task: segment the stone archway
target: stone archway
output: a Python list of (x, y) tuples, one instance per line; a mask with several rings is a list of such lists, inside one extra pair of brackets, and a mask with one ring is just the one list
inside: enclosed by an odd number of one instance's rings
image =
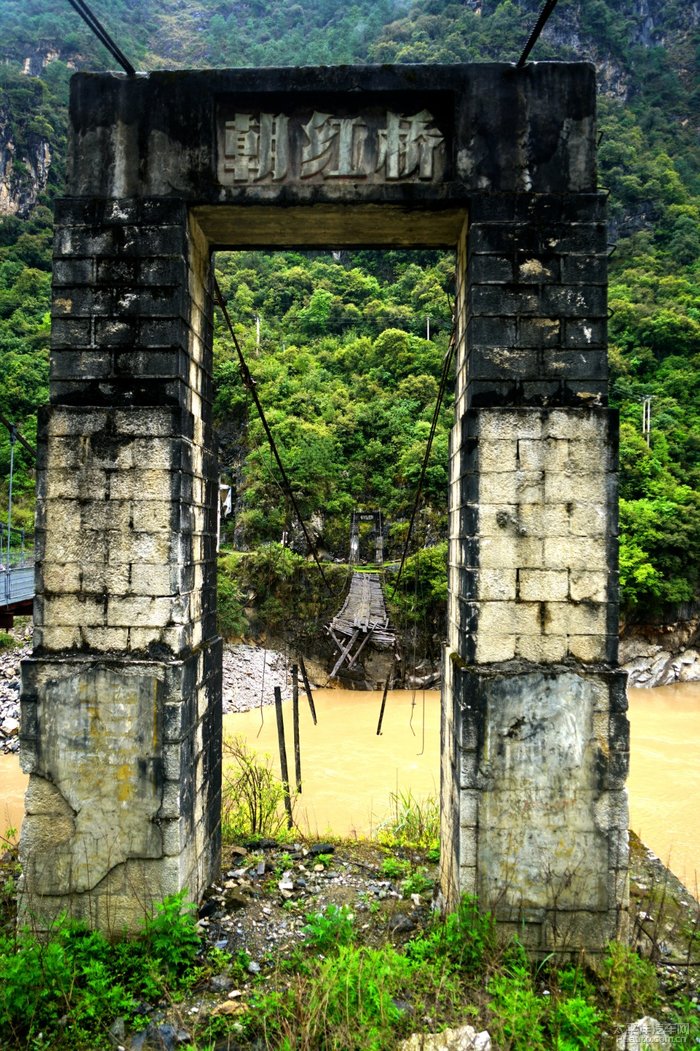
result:
[(452, 246), (458, 259), (458, 348), (456, 412), (451, 448), (449, 636), (445, 652), (442, 746), (443, 895), (451, 906), (463, 891), (477, 892), (503, 924), (517, 924), (533, 948), (599, 949), (619, 930), (626, 903), (626, 778), (628, 747), (624, 678), (616, 669), (615, 420), (606, 406), (606, 239), (603, 196), (595, 191), (595, 78), (589, 65), (539, 64), (530, 66), (371, 67), (162, 73), (133, 77), (81, 74), (72, 81), (69, 175), (66, 196), (57, 203), (50, 403), (41, 423), (35, 652), (23, 668), (22, 763), (31, 775), (22, 837), (23, 907), (44, 922), (64, 908), (107, 930), (133, 926), (164, 895), (187, 887), (196, 898), (218, 871), (220, 847), (221, 644), (215, 625), (216, 472), (211, 431), (211, 305), (207, 292), (211, 250), (239, 246)]

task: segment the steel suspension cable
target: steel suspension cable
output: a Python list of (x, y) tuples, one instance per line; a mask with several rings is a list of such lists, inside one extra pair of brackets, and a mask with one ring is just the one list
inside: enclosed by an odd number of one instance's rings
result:
[(432, 448), (432, 444), (439, 420), (439, 415), (448, 379), (455, 343), (455, 336), (453, 332), (444, 361), (439, 390), (434, 409), (429, 436), (423, 460), (417, 489), (398, 573), (394, 585), (394, 590), (398, 589), (406, 560), (425, 479), (428, 464)]
[(119, 47), (88, 6), (85, 0), (67, 0), (71, 6), (91, 30), (97, 38), (123, 68), (128, 75), (132, 77), (136, 75), (136, 71)]
[(556, 5), (557, 0), (546, 0), (525, 47), (516, 65), (516, 68), (522, 68), (525, 64), (529, 55), (537, 41)]
[(13, 434), (20, 443), (35, 461), (37, 457), (37, 452), (22, 435), (17, 427), (0, 412), (0, 423), (9, 431), (11, 435)]
[(243, 384), (248, 390), (253, 400), (269, 444), (282, 478), (284, 489), (291, 502), (307, 543), (328, 593), (332, 598), (336, 597), (324, 572), (315, 547), (302, 516), (288, 477), (282, 462), (274, 439), (257, 392), (255, 382), (250, 372), (231, 321), (227, 308), (217, 281), (214, 279), (213, 285), (215, 297), (223, 315), (239, 360), (239, 368)]
[[(447, 385), (451, 363), (454, 352), (456, 336), (453, 330), (444, 360), (439, 389), (433, 414), (429, 436), (423, 461), (417, 490), (398, 573), (394, 586), (394, 592), (397, 589), (406, 561), (413, 528), (419, 505), (433, 441), (437, 426), (441, 407)], [(377, 736), (381, 735), (391, 672), (385, 683), (376, 732)]]

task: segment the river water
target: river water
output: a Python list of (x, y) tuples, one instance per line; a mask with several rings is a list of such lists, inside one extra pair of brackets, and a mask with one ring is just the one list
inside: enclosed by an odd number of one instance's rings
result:
[[(300, 704), (300, 727), (303, 791), (294, 811), (298, 823), (312, 834), (363, 835), (373, 834), (393, 813), (392, 797), (410, 791), (417, 800), (439, 793), (439, 692), (389, 691), (381, 736), (376, 735), (381, 693), (318, 689), (314, 694), (319, 723), (314, 727), (303, 693)], [(629, 690), (632, 754), (629, 784), (630, 824), (648, 846), (695, 892), (700, 881), (700, 763), (700, 683), (686, 683), (646, 690)], [(275, 709), (268, 706), (260, 710), (224, 716), (225, 736), (243, 735), (251, 748), (270, 756), (274, 770), (278, 769)], [(0, 832), (20, 824), (25, 777), (20, 773), (17, 756), (0, 756)], [(290, 777), (294, 777), (290, 703), (284, 704)]]

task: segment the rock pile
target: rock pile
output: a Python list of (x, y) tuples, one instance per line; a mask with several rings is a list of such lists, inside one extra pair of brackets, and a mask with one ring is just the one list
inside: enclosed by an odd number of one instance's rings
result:
[(284, 693), (290, 689), (291, 679), (291, 662), (288, 656), (278, 651), (257, 646), (240, 644), (225, 646), (223, 657), (223, 713), (247, 711), (260, 705), (274, 703), (274, 687), (280, 687)]
[(308, 936), (309, 913), (322, 913), (328, 905), (348, 908), (355, 926), (361, 930), (372, 916), (372, 926), (388, 929), (399, 942), (427, 920), (430, 912), (437, 865), (426, 866), (420, 893), (406, 893), (399, 879), (389, 879), (382, 872), (383, 853), (380, 847), (367, 845), (337, 849), (333, 844), (320, 843), (279, 846), (273, 840), (264, 840), (256, 846), (228, 848), (229, 862), (221, 881), (209, 888), (200, 912), (200, 925), (211, 942), (230, 951), (245, 950), (259, 970), (262, 961), (269, 963), (271, 951), (286, 952)]
[(619, 660), (623, 670), (628, 671), (628, 686), (649, 688), (679, 682), (700, 681), (700, 620), (695, 619), (667, 625), (637, 625), (625, 633), (620, 643)]
[(29, 655), (31, 647), (28, 643), (20, 648), (0, 652), (0, 753), (15, 753), (19, 751), (19, 703), (20, 681), (20, 661)]

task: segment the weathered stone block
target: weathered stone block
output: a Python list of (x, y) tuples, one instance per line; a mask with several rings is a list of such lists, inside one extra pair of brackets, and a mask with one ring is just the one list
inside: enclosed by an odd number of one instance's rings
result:
[(575, 604), (564, 602), (545, 602), (544, 607), (544, 632), (550, 634), (583, 635), (588, 636), (597, 635), (601, 636), (605, 634), (606, 624), (606, 610), (604, 605)]
[(549, 537), (545, 536), (543, 542), (543, 560), (541, 564), (546, 568), (599, 571), (605, 571), (607, 567), (607, 556), (605, 543), (601, 539), (582, 536), (575, 539), (567, 537)]
[(569, 515), (569, 532), (575, 537), (599, 537), (607, 535), (613, 530), (607, 505), (603, 503), (585, 502), (577, 502), (571, 507)]
[(569, 576), (566, 570), (523, 570), (518, 573), (519, 589), (519, 599), (529, 602), (550, 601), (565, 601), (569, 594)]
[[(479, 565), (486, 569), (498, 569), (541, 568), (543, 564), (543, 540), (530, 537), (518, 538), (502, 537), (483, 537), (479, 544)], [(555, 563), (557, 569), (559, 564)]]
[(80, 624), (81, 648), (86, 648), (92, 652), (112, 653), (129, 650), (129, 630), (125, 628), (118, 628), (96, 625)]
[(602, 571), (592, 572), (577, 570), (571, 570), (569, 576), (569, 592), (571, 599), (575, 602), (587, 601), (598, 603), (605, 603), (608, 599), (608, 575)]
[(483, 443), (495, 440), (508, 440), (537, 439), (542, 437), (542, 418), (540, 412), (522, 411), (515, 409), (497, 408), (471, 415), (467, 419), (468, 435), (477, 435)]
[(484, 664), (504, 662), (514, 659), (516, 650), (516, 636), (512, 634), (490, 634), (480, 631), (475, 640), (474, 659), (475, 664)]
[(494, 472), (498, 473), (507, 472), (511, 474), (516, 470), (517, 464), (518, 444), (512, 440), (498, 440), (481, 444), (479, 449), (478, 460), (479, 469), (482, 475), (487, 472)]
[(547, 503), (580, 502), (596, 502), (603, 503), (606, 498), (606, 477), (599, 472), (584, 473), (576, 471), (569, 473), (560, 472), (546, 475), (544, 483), (544, 499)]
[(544, 664), (559, 662), (565, 659), (568, 653), (566, 636), (532, 634), (520, 636), (516, 639), (516, 656), (533, 663)]
[(524, 317), (518, 320), (517, 341), (517, 346), (523, 348), (541, 348), (558, 346), (561, 338), (561, 321), (557, 318), (533, 317)]
[(538, 602), (483, 602), (479, 604), (478, 621), (478, 630), (481, 635), (540, 634), (540, 608)]
[(502, 601), (513, 600), (517, 597), (516, 584), (516, 569), (492, 569), (484, 568), (477, 574), (476, 596), (481, 600)]

